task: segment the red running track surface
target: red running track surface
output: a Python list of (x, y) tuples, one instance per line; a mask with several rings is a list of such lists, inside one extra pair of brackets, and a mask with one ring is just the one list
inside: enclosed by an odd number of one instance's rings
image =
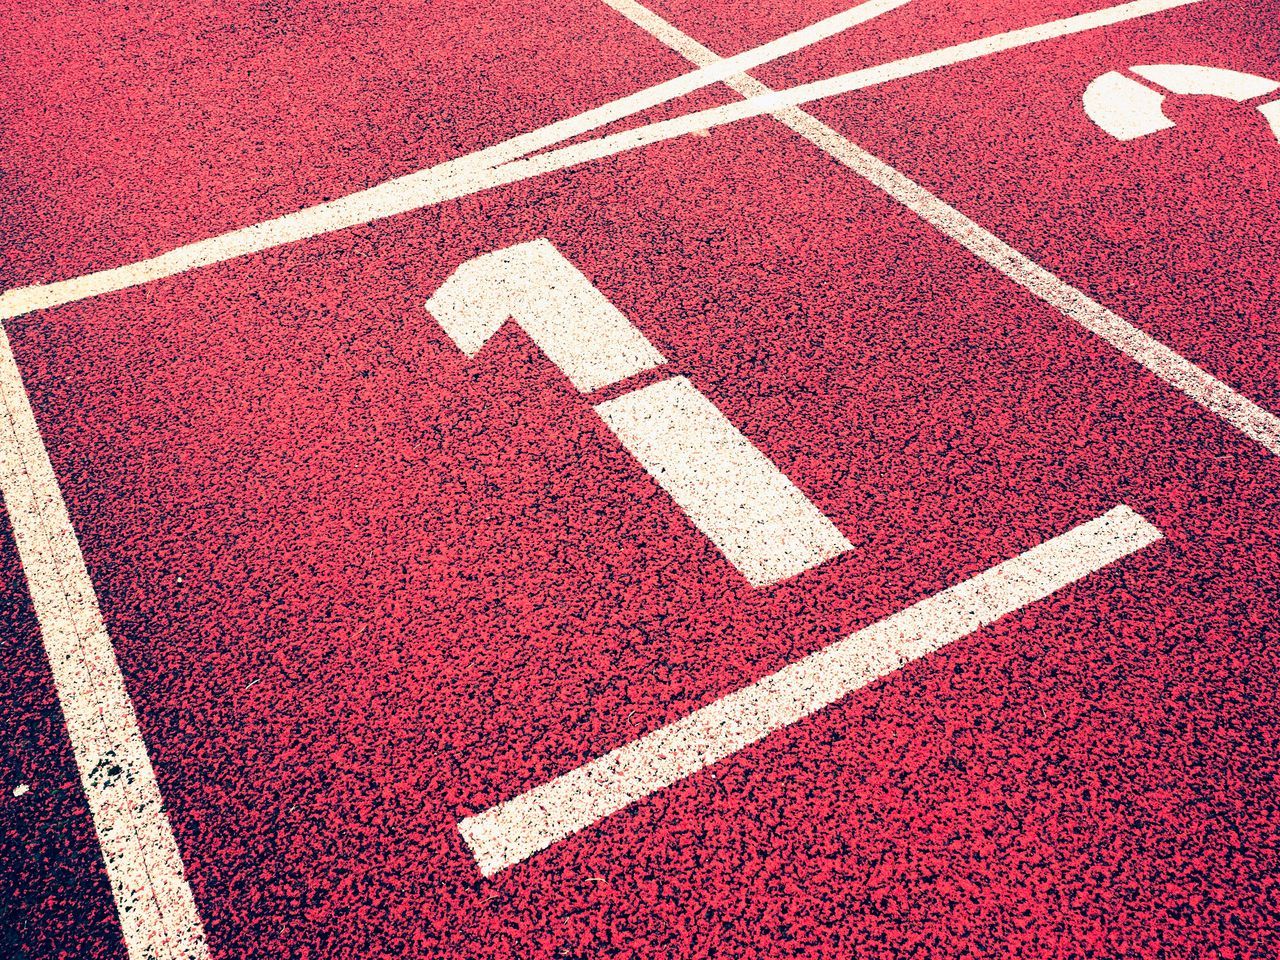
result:
[[(1275, 957), (1279, 944), (1280, 460), (767, 115), (4, 322), (144, 738), (211, 955), (221, 958)], [(20, 289), (126, 263), (457, 157), (688, 71), (690, 63), (599, 0), (546, 4), (231, 3), (212, 7), (131, 1), (9, 9), (4, 30), (3, 287)], [(1276, 324), (1280, 145), (1248, 104), (1170, 96), (1171, 130), (1129, 143), (1110, 139), (1082, 111), (1081, 93), (1096, 75), (1142, 63), (1198, 63), (1278, 78), (1276, 5), (1207, 1), (807, 105), (807, 109), (1063, 279), (1270, 411), (1280, 410)], [(422, 305), (464, 261), (545, 236), (848, 537), (851, 550), (783, 584), (753, 589), (632, 458), (558, 369), (512, 324), (468, 359)], [(1158, 528), (1164, 538), (488, 878), (479, 871), (457, 824), (1124, 503)], [(62, 716), (8, 515), (0, 539), (3, 632), (0, 935), (4, 956), (132, 959)], [(1094, 9), (1102, 0), (916, 2), (754, 72), (777, 89)], [(842, 4), (671, 3), (649, 9), (724, 56), (753, 47), (841, 10)], [(739, 99), (716, 85), (608, 128), (622, 129)]]

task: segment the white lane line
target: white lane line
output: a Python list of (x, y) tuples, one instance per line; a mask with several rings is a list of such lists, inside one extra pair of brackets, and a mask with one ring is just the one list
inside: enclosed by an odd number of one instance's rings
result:
[(525, 156), (715, 84), (736, 73), (745, 72), (794, 53), (844, 32), (904, 5), (911, 0), (865, 0), (856, 6), (759, 46), (703, 66), (694, 71), (636, 92), (580, 114), (518, 136), (463, 158), (468, 167), (493, 167)]
[(699, 771), (785, 727), (802, 720), (876, 680), (1161, 539), (1160, 531), (1124, 505), (843, 639), (763, 679), (555, 779), (458, 823), (483, 875), (490, 876), (529, 857), (645, 797)]
[(694, 523), (754, 587), (763, 587), (793, 577), (849, 550), (852, 546), (831, 521), (685, 377), (672, 377), (595, 406), (596, 411), (622, 443)]
[(459, 158), (385, 182), (344, 197), (191, 244), (145, 260), (59, 282), (16, 289), (0, 294), (0, 320), (146, 283), (208, 265), (425, 207), (487, 188), (486, 178), (471, 175), (541, 150), (719, 82), (727, 75), (759, 66), (836, 35), (908, 2), (904, 0), (867, 0), (855, 7), (735, 56), (653, 86)]
[[(772, 113), (775, 118), (909, 209), (939, 231), (967, 248), (977, 257), (1046, 303), (1145, 367), (1148, 371), (1274, 454), (1280, 457), (1280, 419), (1147, 333), (1045, 269), (908, 177), (798, 107), (787, 107)], [(633, 0), (602, 0), (611, 7), (693, 63), (701, 65), (714, 62), (718, 55)], [(742, 73), (726, 79), (726, 86), (754, 101), (773, 93), (768, 86)]]
[(1038, 42), (1110, 25), (1204, 0), (1139, 0), (1034, 27), (1012, 31), (783, 91), (772, 91), (739, 103), (703, 111), (540, 154), (492, 166), (492, 160), (510, 153), (497, 144), (484, 162), (485, 150), (392, 180), (342, 198), (181, 247), (149, 259), (63, 281), (11, 290), (0, 296), (0, 320), (131, 287), (267, 249), (400, 214), (702, 130), (776, 112), (787, 107), (896, 80)]
[(78, 768), (102, 851), (130, 960), (202, 960), (208, 956), (205, 937), (140, 730), (49, 457), (41, 439), (7, 336), (0, 328), (0, 488), (8, 513)]

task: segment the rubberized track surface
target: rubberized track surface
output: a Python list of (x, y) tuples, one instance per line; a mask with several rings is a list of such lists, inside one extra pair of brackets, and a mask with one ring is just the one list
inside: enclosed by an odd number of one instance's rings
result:
[[(1102, 336), (1004, 258), (956, 243), (967, 219), (1272, 416), (1279, 410), (1280, 138), (1255, 100), (1168, 94), (1168, 129), (1126, 142), (1103, 131), (1081, 100), (1097, 76), (1143, 64), (1195, 64), (1280, 80), (1280, 6), (1203, 0), (804, 103), (809, 119), (762, 115), (720, 124), (117, 290), (4, 314), (19, 381), (1, 370), (4, 521), (0, 526), (0, 953), (7, 957), (522, 957), (1268, 957), (1280, 953), (1280, 628), (1280, 453)], [(852, 3), (450, 3), (59, 4), (8, 9), (4, 30), (2, 287), (11, 293), (142, 260), (458, 158), (694, 70), (663, 22), (724, 57), (760, 47)], [(867, 676), (846, 694), (555, 839), (487, 870), (465, 823), (765, 679), (1028, 551), (1054, 590)], [(646, 471), (595, 409), (671, 376), (683, 376), (848, 539), (840, 554), (766, 586), (750, 583), (662, 475)], [(465, 262), (543, 237), (659, 351), (667, 365), (581, 392), (523, 324), (506, 323), (471, 357), (425, 303)], [(910, 1), (750, 72), (776, 91), (1104, 8), (1101, 0)], [(68, 693), (47, 597), (76, 609), (73, 563), (39, 564), (38, 534), (79, 549), (128, 697)], [(149, 782), (131, 761), (87, 765), (78, 734), (122, 706), (144, 740), (164, 812), (97, 805)], [(1122, 506), (1160, 535), (1060, 577), (1036, 549)], [(569, 145), (743, 100), (718, 82), (568, 140)], [(849, 141), (891, 165), (961, 218), (909, 205), (849, 165)], [(140, 886), (121, 893), (130, 858), (110, 855), (112, 825), (139, 839)], [(173, 834), (178, 862), (148, 852), (156, 823)], [(32, 452), (42, 440), (56, 482), (42, 484)], [(822, 147), (794, 131), (825, 123)], [(22, 390), (39, 431), (23, 434)]]

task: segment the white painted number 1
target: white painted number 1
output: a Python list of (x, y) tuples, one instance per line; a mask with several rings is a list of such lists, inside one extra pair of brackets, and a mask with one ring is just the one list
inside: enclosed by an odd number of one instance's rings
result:
[[(830, 520), (685, 377), (673, 376), (594, 405), (594, 410), (672, 499), (754, 587), (766, 586), (801, 573), (850, 549), (850, 544)], [(666, 359), (630, 321), (545, 238), (478, 257), (460, 266), (425, 305), (462, 352), (474, 356), (508, 319), (513, 319), (582, 394), (591, 393), (666, 363)]]

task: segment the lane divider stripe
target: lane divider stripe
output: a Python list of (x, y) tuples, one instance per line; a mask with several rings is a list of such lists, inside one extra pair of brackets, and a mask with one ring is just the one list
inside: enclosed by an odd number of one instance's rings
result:
[[(705, 110), (536, 155), (532, 146), (510, 162), (493, 163), (512, 152), (503, 143), (479, 152), (385, 182), (341, 198), (186, 245), (148, 259), (62, 281), (13, 289), (0, 295), (0, 321), (143, 284), (235, 258), (478, 193), (695, 132), (775, 112), (783, 108), (858, 90), (1040, 42), (1115, 24), (1205, 0), (1137, 0), (1114, 7), (988, 37), (781, 91), (771, 91), (735, 104)], [(714, 73), (700, 74), (699, 84)]]
[[(875, 156), (797, 106), (776, 110), (772, 116), (847, 168), (853, 171), (1034, 296), (1107, 343), (1274, 455), (1280, 456), (1280, 418), (1024, 255), (894, 167)], [(707, 64), (719, 59), (715, 53), (633, 0), (603, 0), (606, 4), (695, 64)], [(758, 99), (775, 91), (745, 73), (726, 78), (725, 84), (745, 98)], [(1267, 116), (1280, 139), (1280, 102)]]
[(0, 484), (70, 740), (117, 908), (129, 960), (204, 960), (209, 956), (204, 933), (143, 738), (53, 468), (42, 440), (6, 334), (0, 328)]

